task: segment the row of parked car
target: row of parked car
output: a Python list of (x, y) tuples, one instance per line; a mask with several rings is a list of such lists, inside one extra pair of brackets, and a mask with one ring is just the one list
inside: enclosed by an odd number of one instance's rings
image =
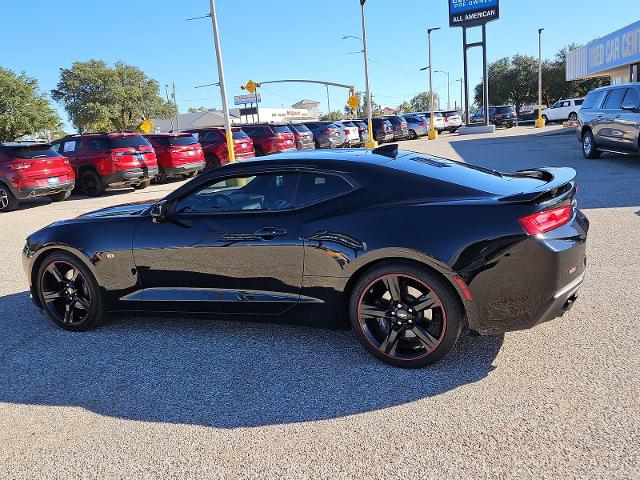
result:
[[(48, 196), (53, 201), (64, 201), (75, 191), (94, 197), (103, 194), (108, 187), (131, 187), (142, 190), (154, 182), (163, 183), (172, 176), (192, 177), (205, 170), (225, 164), (229, 162), (226, 135), (223, 128), (212, 127), (173, 133), (158, 133), (145, 135), (129, 132), (104, 132), (69, 135), (50, 143), (16, 142), (0, 144), (0, 211), (14, 211), (22, 199)], [(318, 121), (295, 124), (257, 124), (239, 125), (232, 128), (235, 155), (238, 160), (299, 149), (357, 147), (365, 144), (370, 138), (366, 118), (329, 122)], [(373, 136), (379, 143), (419, 138), (427, 134), (429, 129), (429, 111), (373, 118)], [(454, 131), (463, 123), (458, 112), (437, 112), (434, 117), (435, 129)]]

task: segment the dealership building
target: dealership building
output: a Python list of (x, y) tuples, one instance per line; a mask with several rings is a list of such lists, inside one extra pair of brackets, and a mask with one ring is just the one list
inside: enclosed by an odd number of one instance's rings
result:
[(566, 77), (567, 81), (599, 77), (610, 77), (612, 85), (640, 81), (640, 20), (621, 29), (595, 40), (568, 53), (566, 67)]

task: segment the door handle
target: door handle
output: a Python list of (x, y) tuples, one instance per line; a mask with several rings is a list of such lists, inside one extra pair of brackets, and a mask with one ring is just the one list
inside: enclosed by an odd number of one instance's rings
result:
[(265, 227), (253, 233), (257, 237), (266, 240), (272, 239), (278, 236), (283, 236), (287, 234), (287, 230), (273, 227)]

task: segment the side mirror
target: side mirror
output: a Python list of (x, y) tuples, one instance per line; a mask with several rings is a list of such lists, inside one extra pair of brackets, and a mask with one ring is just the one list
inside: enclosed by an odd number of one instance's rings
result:
[(165, 221), (167, 217), (167, 200), (162, 200), (155, 204), (152, 208), (150, 212), (150, 216), (152, 217), (153, 221), (157, 223), (161, 223)]

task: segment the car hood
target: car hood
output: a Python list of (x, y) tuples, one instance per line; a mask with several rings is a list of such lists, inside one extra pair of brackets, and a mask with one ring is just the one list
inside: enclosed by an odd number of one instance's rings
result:
[(77, 218), (92, 218), (109, 217), (128, 216), (139, 215), (148, 209), (159, 200), (153, 200), (151, 201), (146, 201), (123, 204), (94, 211), (81, 215)]

